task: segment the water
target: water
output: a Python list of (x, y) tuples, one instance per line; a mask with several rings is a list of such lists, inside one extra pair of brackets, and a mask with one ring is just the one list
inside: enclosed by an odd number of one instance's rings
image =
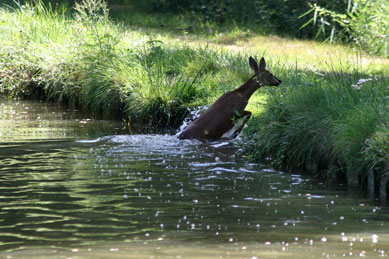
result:
[(326, 186), (318, 180), (299, 174), (290, 174), (270, 169), (258, 164), (250, 163), (241, 155), (233, 142), (219, 142), (205, 144), (189, 141), (179, 141), (172, 135), (159, 135), (125, 134), (120, 123), (114, 121), (90, 119), (76, 111), (59, 109), (35, 102), (0, 100), (0, 258), (226, 258), (273, 258), (386, 257), (389, 249), (389, 211), (386, 205), (358, 193), (347, 191), (343, 185)]

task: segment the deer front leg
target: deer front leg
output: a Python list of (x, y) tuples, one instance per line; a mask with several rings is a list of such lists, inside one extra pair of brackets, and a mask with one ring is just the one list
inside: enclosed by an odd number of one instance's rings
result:
[(237, 122), (241, 124), (235, 131), (232, 135), (232, 139), (233, 138), (237, 137), (247, 122), (250, 118), (252, 113), (248, 111), (244, 110), (237, 119), (239, 120), (243, 118), (244, 118), (243, 121), (241, 121)]

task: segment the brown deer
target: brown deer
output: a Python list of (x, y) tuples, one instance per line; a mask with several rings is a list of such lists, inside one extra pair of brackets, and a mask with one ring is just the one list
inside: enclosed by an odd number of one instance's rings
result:
[(248, 101), (252, 94), (258, 89), (263, 86), (277, 86), (282, 82), (272, 75), (266, 68), (266, 63), (264, 57), (260, 61), (259, 68), (256, 61), (250, 56), (249, 61), (250, 67), (254, 70), (255, 74), (248, 81), (238, 88), (232, 91), (225, 93), (220, 97), (202, 114), (178, 135), (178, 139), (195, 139), (202, 142), (206, 142), (208, 140), (216, 140), (223, 136), (223, 134), (232, 129), (236, 121), (237, 120), (243, 118), (243, 124), (236, 130), (234, 135), (237, 136), (251, 116), (251, 112), (244, 110), (248, 103)]

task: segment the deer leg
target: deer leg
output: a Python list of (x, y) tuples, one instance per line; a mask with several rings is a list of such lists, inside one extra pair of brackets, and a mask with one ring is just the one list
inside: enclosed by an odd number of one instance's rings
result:
[(248, 111), (246, 111), (244, 110), (241, 114), (239, 118), (238, 119), (244, 118), (243, 122), (241, 122), (241, 126), (238, 127), (240, 128), (237, 128), (233, 134), (233, 138), (237, 137), (247, 122), (250, 118), (252, 113)]

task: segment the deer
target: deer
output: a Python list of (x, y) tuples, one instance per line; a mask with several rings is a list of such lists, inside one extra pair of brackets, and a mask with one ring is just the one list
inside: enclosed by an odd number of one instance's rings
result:
[(266, 68), (266, 62), (264, 58), (261, 58), (259, 66), (254, 58), (249, 57), (249, 65), (255, 74), (245, 83), (236, 89), (225, 93), (220, 97), (204, 112), (181, 132), (178, 134), (177, 138), (181, 140), (188, 139), (194, 139), (204, 143), (210, 141), (214, 141), (222, 137), (227, 132), (233, 128), (237, 120), (241, 120), (241, 124), (235, 131), (233, 135), (235, 137), (239, 134), (251, 116), (251, 112), (245, 110), (246, 107), (250, 98), (255, 91), (264, 86), (276, 86), (280, 85), (281, 81), (270, 73)]

